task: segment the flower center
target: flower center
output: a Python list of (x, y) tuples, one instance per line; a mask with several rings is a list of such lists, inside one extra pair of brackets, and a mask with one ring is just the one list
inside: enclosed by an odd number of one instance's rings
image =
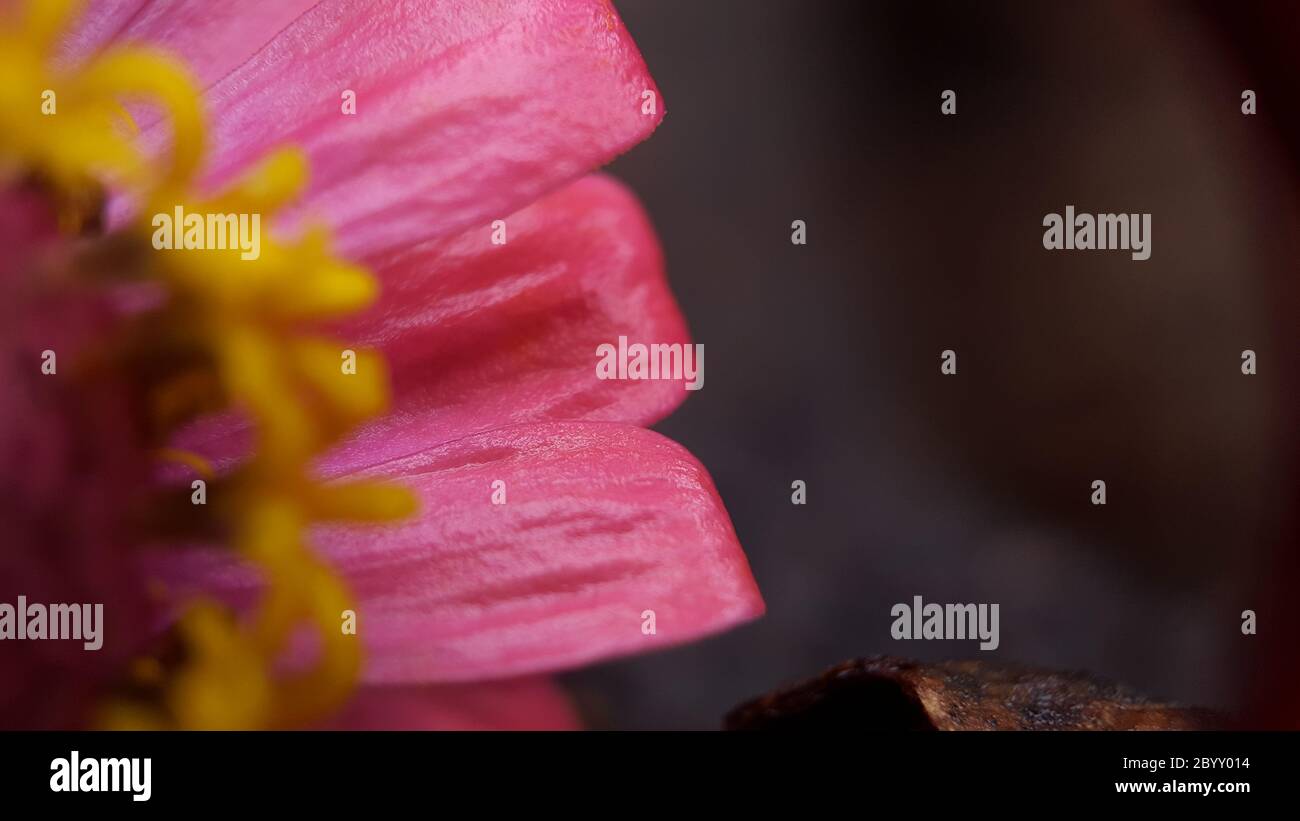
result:
[[(156, 214), (258, 215), (264, 225), (300, 193), (309, 172), (301, 153), (288, 147), (273, 152), (240, 179), (215, 195), (199, 194), (195, 179), (203, 157), (204, 125), (195, 84), (172, 58), (133, 47), (109, 50), (74, 69), (55, 69), (54, 47), (76, 4), (70, 0), (31, 0), (24, 19), (0, 29), (0, 185), (39, 179), (60, 208), (62, 227), (74, 235), (96, 220), (106, 187), (127, 197), (135, 215), (109, 233), (81, 239), (73, 256), (78, 272), (107, 287), (133, 282), (152, 284), (161, 297), (124, 320), (105, 367), (138, 397), (142, 425), (164, 458), (185, 463), (204, 481), (211, 512), (192, 504), (194, 530), (213, 523), (232, 549), (257, 567), (266, 583), (257, 606), (245, 617), (206, 599), (191, 603), (172, 630), (178, 652), (134, 664), (135, 695), (116, 697), (103, 706), (105, 726), (215, 728), (301, 725), (340, 705), (356, 682), (361, 660), (357, 638), (340, 630), (342, 615), (353, 607), (344, 583), (311, 551), (306, 534), (313, 523), (329, 520), (387, 521), (410, 514), (415, 504), (405, 489), (377, 482), (321, 483), (310, 472), (313, 459), (387, 404), (387, 375), (376, 353), (350, 351), (315, 328), (322, 322), (364, 308), (378, 289), (370, 273), (332, 255), (327, 230), (311, 226), (295, 238), (268, 235), (253, 256), (231, 244), (187, 244), (180, 253), (155, 251)], [(214, 475), (203, 457), (165, 449), (177, 429), (203, 414), (224, 409), (242, 410), (253, 424), (253, 453), (233, 469)], [(140, 101), (159, 110), (172, 135), (167, 161), (153, 159), (136, 145), (122, 100)], [(289, 641), (306, 626), (316, 635), (318, 652), (306, 670), (282, 671)]]

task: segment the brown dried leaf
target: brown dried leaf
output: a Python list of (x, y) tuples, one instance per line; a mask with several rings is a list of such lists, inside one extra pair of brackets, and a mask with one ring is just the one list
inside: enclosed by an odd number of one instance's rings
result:
[(869, 730), (1168, 730), (1213, 729), (1222, 725), (1222, 718), (1207, 710), (1153, 702), (1127, 688), (1080, 673), (1050, 671), (991, 662), (955, 661), (927, 664), (886, 656), (878, 656), (841, 663), (815, 678), (744, 703), (728, 713), (723, 727), (728, 730), (831, 728)]

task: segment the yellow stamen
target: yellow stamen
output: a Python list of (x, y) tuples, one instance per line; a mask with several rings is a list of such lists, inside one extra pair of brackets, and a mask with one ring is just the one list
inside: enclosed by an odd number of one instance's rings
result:
[(203, 122), (194, 85), (187, 73), (179, 69), (173, 60), (163, 55), (136, 49), (106, 52), (84, 69), (80, 77), (80, 88), (85, 94), (113, 99), (124, 97), (142, 97), (159, 106), (169, 116), (172, 136), (172, 151), (171, 164), (164, 176), (155, 182), (159, 185), (180, 187), (187, 184), (198, 170), (203, 151)]
[[(98, 205), (105, 184), (116, 184), (132, 197), (139, 213), (114, 241), (135, 246), (136, 252), (115, 257), (136, 261), (138, 275), (163, 285), (167, 295), (161, 308), (131, 321), (118, 348), (125, 373), (146, 373), (143, 402), (154, 434), (164, 439), (197, 412), (225, 407), (244, 410), (253, 422), (257, 448), (221, 483), (222, 503), (212, 508), (225, 518), (234, 551), (260, 569), (267, 586), (260, 604), (245, 622), (216, 602), (193, 602), (175, 626), (183, 660), (170, 668), (156, 659), (137, 659), (130, 672), (135, 683), (158, 691), (155, 701), (121, 699), (103, 706), (102, 726), (215, 728), (297, 726), (341, 705), (359, 675), (362, 654), (357, 638), (340, 630), (341, 615), (355, 607), (344, 585), (309, 549), (305, 536), (312, 523), (324, 521), (391, 521), (415, 510), (408, 492), (376, 481), (323, 485), (310, 475), (313, 461), (358, 422), (383, 411), (387, 401), (386, 374), (379, 356), (314, 335), (306, 324), (355, 312), (373, 301), (378, 289), (369, 273), (334, 256), (327, 231), (313, 228), (294, 240), (263, 236), (259, 254), (246, 258), (233, 248), (154, 254), (151, 247), (151, 220), (154, 213), (258, 214), (267, 227), (306, 185), (308, 169), (301, 151), (277, 149), (222, 193), (198, 195), (195, 181), (204, 155), (204, 127), (198, 92), (186, 71), (169, 57), (133, 47), (111, 50), (70, 71), (54, 69), (53, 51), (77, 4), (71, 0), (31, 0), (20, 29), (0, 36), (0, 185), (6, 176), (37, 171), (66, 207), (66, 229), (79, 230)], [(169, 161), (160, 169), (132, 142), (139, 130), (120, 102), (131, 98), (161, 111), (171, 134)], [(318, 655), (306, 669), (282, 673), (282, 657), (296, 632), (308, 627), (318, 638)], [(207, 480), (213, 467), (198, 454), (163, 447), (157, 456), (186, 465)], [(159, 352), (171, 354), (163, 367), (150, 368)]]
[(345, 484), (311, 486), (306, 495), (306, 503), (314, 518), (319, 521), (348, 521), (381, 523), (395, 521), (411, 515), (415, 512), (415, 502), (408, 489), (385, 482), (373, 481), (356, 481)]
[[(109, 50), (76, 70), (55, 68), (54, 54), (59, 35), (80, 3), (69, 0), (29, 1), (23, 23), (16, 31), (0, 31), (0, 118), (0, 174), (20, 168), (41, 173), (63, 197), (75, 201), (86, 199), (81, 191), (103, 176), (138, 195), (146, 195), (159, 186), (185, 186), (196, 171), (202, 155), (202, 122), (198, 101), (188, 74), (170, 58), (134, 47)], [(124, 120), (120, 97), (145, 99), (168, 116), (174, 137), (171, 165), (162, 175), (150, 175), (148, 162), (116, 126)], [(126, 115), (129, 130), (135, 123)]]

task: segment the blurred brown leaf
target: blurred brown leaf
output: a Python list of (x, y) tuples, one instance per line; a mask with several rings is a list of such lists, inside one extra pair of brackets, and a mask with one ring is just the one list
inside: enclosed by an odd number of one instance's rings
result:
[(1222, 726), (1223, 718), (1207, 710), (1154, 702), (1125, 687), (1076, 672), (1056, 672), (990, 662), (958, 661), (925, 664), (887, 656), (877, 656), (840, 663), (818, 677), (741, 704), (726, 716), (725, 730), (790, 729), (912, 730), (1173, 730), (1212, 729)]

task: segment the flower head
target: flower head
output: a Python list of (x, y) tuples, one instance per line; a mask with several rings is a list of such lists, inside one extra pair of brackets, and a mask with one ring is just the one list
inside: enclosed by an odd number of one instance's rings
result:
[[(61, 38), (68, 3), (34, 4), (2, 62), (20, 78), (21, 121), (1, 147), (11, 192), (35, 182), (41, 205), (63, 225), (53, 252), (20, 263), (23, 276), (42, 283), (67, 269), (113, 312), (80, 363), (109, 394), (122, 406), (120, 443), (137, 473), (145, 453), (181, 464), (131, 484), (104, 470), (79, 479), (125, 494), (118, 538), (93, 550), (138, 588), (153, 589), (161, 633), (132, 629), (145, 651), (123, 670), (113, 696), (95, 702), (110, 726), (295, 726), (319, 720), (353, 698), (345, 718), (380, 722), (365, 705), (370, 686), (401, 684), (406, 721), (457, 725), (454, 706), (467, 703), (450, 682), (521, 677), (690, 638), (756, 616), (762, 604), (708, 475), (679, 447), (643, 429), (685, 398), (681, 382), (611, 383), (595, 379), (592, 351), (619, 335), (685, 343), (685, 326), (665, 286), (655, 236), (634, 200), (616, 183), (580, 175), (646, 136), (662, 116), (655, 89), (618, 18), (606, 2), (370, 4), (352, 0), (266, 4), (234, 1), (227, 19), (185, 0), (170, 4), (98, 2)], [(169, 214), (257, 215), (269, 231), (253, 256), (231, 247), (160, 251)], [(505, 699), (556, 706), (539, 680), (496, 685)], [(45, 83), (63, 108), (53, 115), (31, 113)], [(39, 531), (5, 545), (6, 554), (38, 549)], [(488, 240), (487, 220), (509, 227), (504, 245)], [(642, 631), (644, 611), (657, 612), (657, 631)]]

